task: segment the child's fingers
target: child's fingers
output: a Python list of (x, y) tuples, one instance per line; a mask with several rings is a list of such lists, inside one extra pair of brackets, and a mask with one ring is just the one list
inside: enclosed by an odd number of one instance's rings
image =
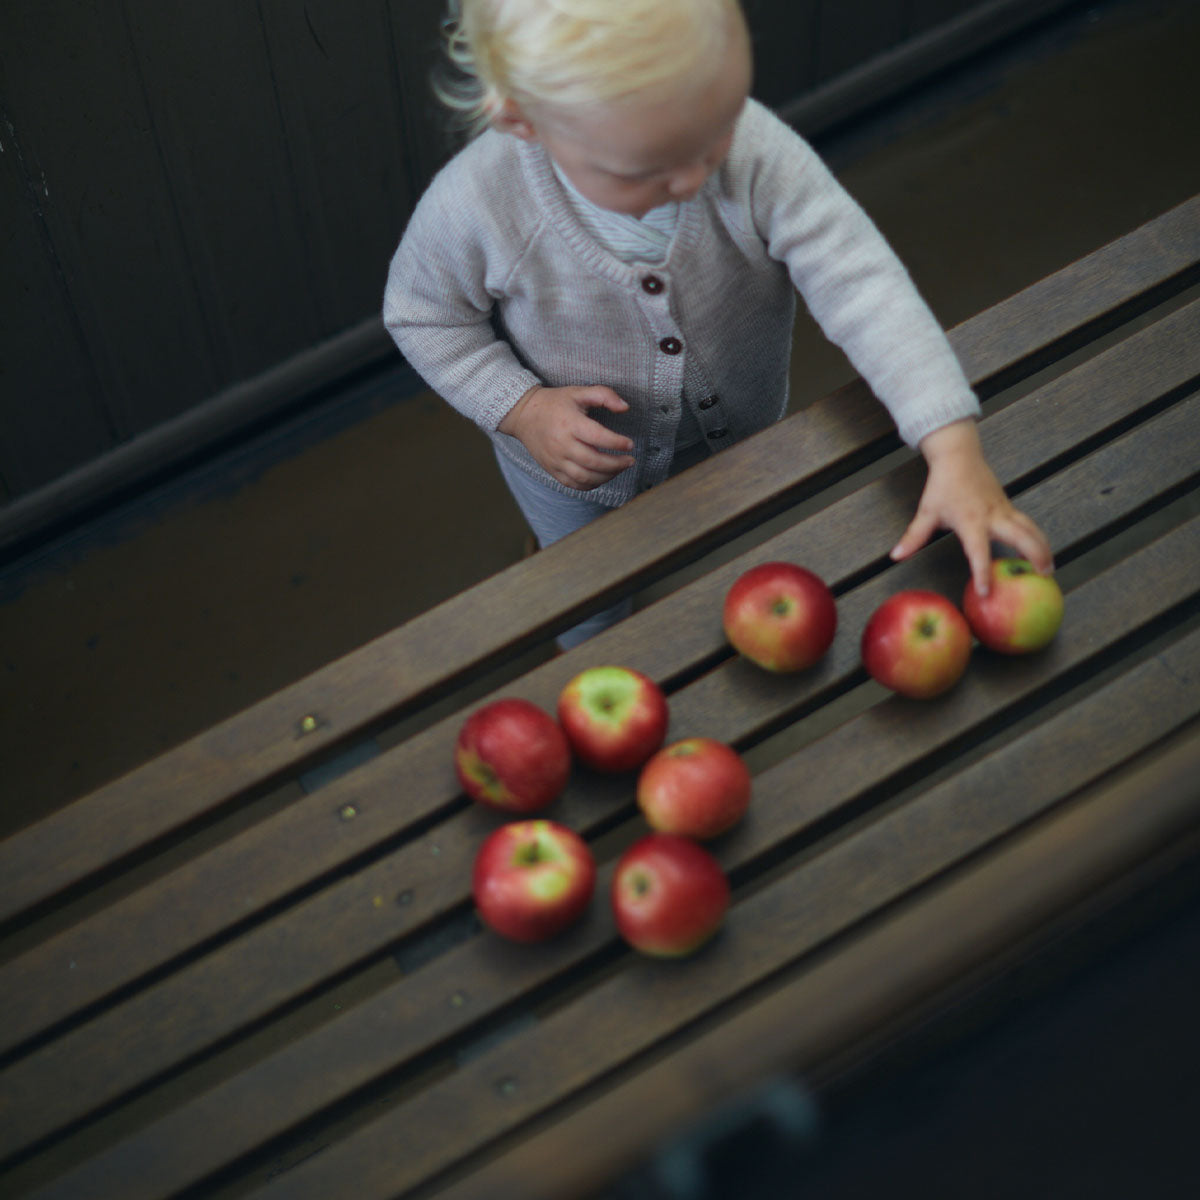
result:
[(892, 559), (898, 561), (908, 557), (926, 544), (938, 527), (939, 521), (936, 514), (928, 511), (919, 510), (899, 541), (889, 554)]
[(987, 595), (990, 589), (991, 548), (987, 528), (980, 526), (972, 525), (965, 529), (957, 531), (967, 560), (976, 590), (981, 595)]
[(575, 489), (586, 491), (601, 485), (632, 465), (634, 461), (632, 457), (623, 458), (595, 453), (591, 455), (579, 454), (567, 461), (554, 476), (564, 484)]
[(588, 407), (602, 407), (614, 412), (626, 412), (629, 407), (628, 403), (617, 393), (611, 388), (599, 385), (579, 389), (577, 394), (579, 399)]
[(574, 434), (584, 444), (605, 450), (626, 453), (632, 451), (634, 444), (633, 440), (627, 436), (616, 432), (590, 417), (581, 414), (575, 423)]
[(997, 539), (1012, 547), (1020, 556), (1028, 559), (1041, 574), (1051, 574), (1054, 567), (1051, 548), (1045, 536), (1033, 521), (1017, 510), (1012, 515), (996, 522), (994, 533)]

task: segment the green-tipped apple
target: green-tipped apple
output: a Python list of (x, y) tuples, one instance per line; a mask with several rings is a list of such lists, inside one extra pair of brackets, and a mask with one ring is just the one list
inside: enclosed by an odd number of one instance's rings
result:
[(717, 837), (735, 825), (745, 813), (751, 799), (752, 781), (750, 772), (741, 756), (725, 743), (706, 737), (691, 737), (673, 743), (658, 751), (642, 768), (637, 784), (637, 801), (649, 825), (657, 831), (705, 840)]
[(726, 875), (713, 855), (693, 840), (673, 834), (653, 833), (638, 840), (620, 857), (613, 877), (611, 898), (616, 925), (621, 936), (639, 952), (658, 957), (681, 957), (691, 954), (711, 938), (722, 923), (729, 903), (730, 890)]
[(1057, 634), (1063, 618), (1064, 604), (1061, 590), (1054, 577), (1040, 574), (1029, 561), (1019, 558), (999, 558), (992, 561), (990, 571), (990, 591), (982, 597), (971, 580), (964, 591), (963, 610), (972, 630), (981, 643), (998, 652), (1014, 655), (1029, 653), (1044, 648)]
[(626, 666), (599, 666), (586, 669), (569, 681), (560, 694), (557, 707), (558, 719), (576, 756), (594, 769), (606, 772), (621, 772), (638, 768), (664, 743), (669, 717), (667, 700), (658, 685), (644, 674)]
[(861, 642), (861, 653), (864, 666), (879, 683), (902, 695), (919, 699), (928, 699), (946, 692), (960, 679), (969, 661), (972, 639), (965, 617), (951, 601), (938, 593), (914, 589), (896, 593), (876, 609), (865, 626)]
[(482, 844), (475, 859), (472, 882), (473, 897), (479, 916), (488, 927), (507, 938), (521, 942), (536, 942), (548, 939), (579, 920), (594, 894), (595, 863), (587, 844), (575, 832), (561, 824), (543, 818), (511, 822), (493, 831)]
[(747, 570), (728, 588), (723, 607), (723, 626), (727, 639), (740, 654), (771, 672), (788, 673), (803, 670), (815, 664), (829, 649), (837, 629), (837, 612), (834, 597), (825, 582), (809, 569), (787, 562), (767, 562)]
[(563, 791), (570, 772), (571, 756), (566, 736), (555, 720), (538, 706), (522, 698), (508, 697), (489, 703), (470, 715), (459, 731), (453, 761), (459, 781), (469, 796), (488, 806), (511, 813), (533, 813), (546, 807)]

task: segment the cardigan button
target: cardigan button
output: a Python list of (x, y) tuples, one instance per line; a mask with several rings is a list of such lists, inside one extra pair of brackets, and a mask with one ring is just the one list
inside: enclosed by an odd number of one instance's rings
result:
[(723, 427), (709, 431), (707, 434), (708, 439), (712, 440), (716, 440), (727, 436), (729, 432), (727, 428)]
[(665, 290), (665, 283), (661, 278), (652, 274), (644, 276), (641, 280), (641, 285), (644, 291), (655, 296)]
[(719, 401), (719, 397), (715, 395), (711, 395), (699, 402), (697, 407), (702, 410), (706, 410), (716, 405)]
[(672, 355), (677, 355), (683, 350), (683, 344), (678, 338), (672, 337), (666, 337), (660, 341), (659, 347), (665, 354)]

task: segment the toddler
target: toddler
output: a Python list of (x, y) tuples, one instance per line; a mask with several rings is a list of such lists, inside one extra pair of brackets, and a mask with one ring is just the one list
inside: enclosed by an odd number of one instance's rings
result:
[[(432, 388), (489, 434), (502, 474), (542, 547), (697, 461), (778, 420), (786, 410), (795, 292), (887, 408), (905, 441), (922, 452), (929, 472), (917, 511), (891, 556), (907, 558), (941, 526), (958, 534), (977, 585), (986, 591), (991, 538), (1004, 541), (1045, 572), (1053, 568), (1049, 546), (1036, 524), (1012, 506), (983, 457), (976, 425), (980, 408), (944, 334), (884, 239), (804, 140), (749, 95), (752, 68), (748, 33), (738, 0), (461, 0), (450, 28), (451, 54), (466, 75), (467, 92), (446, 97), (483, 131), (440, 171), (417, 206), (390, 266), (383, 317), (399, 348)], [(627, 604), (597, 615), (558, 640), (575, 645), (629, 611)]]

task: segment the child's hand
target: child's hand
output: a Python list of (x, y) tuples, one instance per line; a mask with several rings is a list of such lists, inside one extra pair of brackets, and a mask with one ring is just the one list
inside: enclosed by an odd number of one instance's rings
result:
[(1038, 571), (1046, 575), (1054, 569), (1049, 543), (1035, 523), (1012, 505), (984, 458), (975, 421), (964, 420), (942, 427), (923, 438), (919, 446), (928, 466), (928, 476), (916, 515), (890, 556), (898, 561), (909, 556), (925, 544), (938, 527), (953, 530), (963, 546), (977, 590), (984, 595), (989, 589), (990, 539), (1002, 541), (1030, 561)]
[(538, 386), (525, 393), (499, 424), (498, 431), (517, 437), (542, 467), (555, 479), (569, 487), (585, 491), (597, 487), (634, 464), (632, 440), (610, 430), (587, 415), (588, 408), (601, 407), (614, 412), (625, 412), (629, 406), (614, 390), (603, 386), (554, 388)]

